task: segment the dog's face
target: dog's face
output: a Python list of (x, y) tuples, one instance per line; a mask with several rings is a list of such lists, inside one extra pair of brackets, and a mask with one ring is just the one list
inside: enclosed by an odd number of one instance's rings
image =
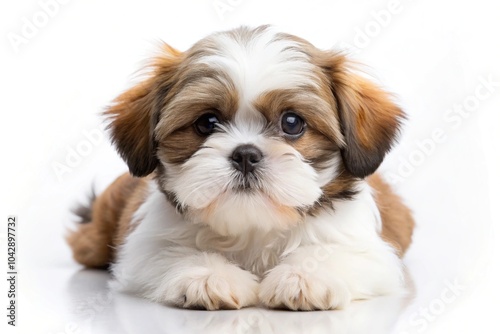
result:
[(114, 142), (135, 176), (145, 176), (155, 171), (160, 186), (170, 201), (193, 222), (207, 224), (223, 235), (237, 235), (252, 229), (286, 229), (302, 221), (304, 216), (332, 206), (332, 199), (346, 199), (354, 194), (356, 181), (374, 172), (391, 146), (403, 115), (402, 111), (390, 101), (388, 94), (352, 71), (348, 62), (342, 54), (319, 50), (307, 42), (294, 36), (278, 33), (267, 27), (252, 29), (243, 28), (210, 35), (182, 54), (166, 45), (152, 64), (149, 78), (120, 96), (106, 112), (111, 119), (110, 126)]

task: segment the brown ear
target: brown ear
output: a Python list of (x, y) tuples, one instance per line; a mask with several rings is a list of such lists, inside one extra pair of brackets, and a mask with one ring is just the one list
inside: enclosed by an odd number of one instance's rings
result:
[(403, 111), (391, 101), (390, 95), (368, 80), (350, 70), (344, 57), (338, 55), (330, 64), (329, 68), (332, 81), (332, 90), (337, 102), (340, 121), (344, 137), (345, 145), (341, 149), (341, 153), (345, 167), (350, 173), (357, 177), (363, 178), (375, 172), (383, 160), (385, 155), (389, 151), (397, 136), (401, 122), (405, 116)]
[(169, 91), (173, 83), (173, 78), (180, 60), (180, 53), (168, 45), (164, 45), (162, 54), (154, 59), (151, 68), (149, 77), (140, 83), (118, 96), (104, 114), (111, 121), (108, 127), (111, 131), (112, 140), (120, 154), (127, 164), (132, 175), (139, 177), (145, 176), (154, 171), (158, 163), (156, 154), (157, 144), (154, 135), (154, 130), (158, 120), (159, 114), (165, 103)]

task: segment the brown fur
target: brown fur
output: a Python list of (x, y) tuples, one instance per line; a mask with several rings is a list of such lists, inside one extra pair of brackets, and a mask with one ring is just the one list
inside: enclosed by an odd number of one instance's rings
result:
[(398, 251), (400, 256), (403, 256), (411, 243), (413, 230), (415, 225), (411, 210), (404, 204), (402, 200), (391, 188), (389, 184), (384, 181), (380, 175), (374, 174), (367, 179), (369, 184), (375, 191), (375, 200), (380, 211), (383, 224), (381, 235), (383, 239), (393, 245)]
[(391, 96), (375, 84), (353, 71), (353, 66), (341, 53), (323, 52), (316, 58), (319, 64), (331, 78), (331, 90), (336, 100), (338, 113), (344, 137), (345, 145), (341, 150), (342, 156), (346, 169), (354, 176), (363, 178), (375, 172), (392, 146), (399, 131), (401, 120), (405, 118), (403, 111), (391, 100)]
[(308, 125), (308, 129), (313, 130), (324, 135), (329, 144), (334, 145), (343, 143), (342, 135), (338, 118), (335, 111), (335, 102), (331, 93), (325, 95), (325, 90), (329, 90), (329, 85), (323, 85), (322, 89), (310, 87), (302, 87), (299, 89), (284, 89), (268, 91), (257, 98), (254, 102), (255, 108), (265, 116), (268, 122), (272, 123), (278, 126), (280, 122), (280, 118), (283, 113), (287, 111), (292, 111), (297, 113), (305, 120)]
[(157, 143), (153, 134), (160, 112), (164, 105), (164, 98), (173, 83), (174, 69), (179, 65), (182, 58), (180, 53), (168, 45), (164, 45), (162, 56), (155, 58), (151, 67), (152, 75), (146, 80), (125, 92), (116, 98), (113, 105), (104, 113), (111, 121), (110, 125), (112, 140), (120, 154), (127, 163), (132, 174), (139, 177), (148, 175), (154, 171), (158, 162), (156, 156)]
[(132, 217), (135, 212), (143, 202), (146, 196), (147, 184), (147, 178), (141, 179), (133, 177), (127, 173), (116, 179), (101, 195), (96, 198), (91, 207), (91, 221), (80, 224), (76, 231), (71, 232), (67, 237), (67, 241), (73, 252), (73, 256), (76, 261), (88, 267), (95, 268), (105, 268), (114, 260), (116, 253), (116, 248), (123, 244), (125, 238), (135, 226), (131, 225)]
[[(73, 255), (76, 261), (88, 267), (95, 268), (105, 268), (115, 259), (117, 247), (123, 244), (126, 237), (135, 227), (132, 223), (133, 214), (145, 200), (147, 193), (147, 182), (150, 178), (137, 179), (128, 174), (124, 174), (114, 181), (101, 195), (97, 197), (92, 206), (92, 220), (79, 226), (77, 230), (71, 233), (66, 239), (73, 251)], [(404, 204), (401, 199), (377, 173), (367, 179), (370, 185), (375, 191), (375, 199), (381, 214), (383, 225), (381, 236), (396, 248), (400, 256), (404, 255), (411, 242), (414, 223), (410, 210)]]
[[(317, 49), (309, 43), (297, 37), (282, 34), (278, 37), (296, 40), (316, 66), (313, 71), (318, 80), (318, 87), (303, 86), (297, 89), (267, 91), (252, 102), (254, 107), (268, 121), (268, 130), (272, 135), (279, 136), (280, 117), (287, 109), (296, 112), (306, 121), (307, 127), (304, 135), (296, 139), (282, 138), (296, 149), (318, 170), (325, 168), (325, 163), (340, 153), (343, 161), (339, 175), (323, 188), (323, 195), (314, 207), (308, 209), (308, 214), (316, 214), (325, 207), (331, 206), (332, 200), (348, 200), (353, 196), (356, 182), (375, 171), (394, 142), (404, 113), (390, 100), (390, 95), (352, 70), (350, 62), (341, 54)], [(225, 73), (206, 64), (194, 63), (200, 57), (221, 52), (211, 39), (203, 39), (183, 54), (165, 44), (161, 55), (153, 59), (148, 78), (119, 96), (105, 113), (110, 120), (110, 127), (113, 141), (134, 176), (147, 176), (154, 172), (160, 182), (167, 172), (158, 160), (176, 164), (183, 163), (198, 150), (204, 139), (196, 134), (192, 124), (205, 112), (216, 112), (221, 122), (232, 121), (239, 104), (235, 85)], [(114, 259), (115, 251), (131, 228), (130, 223), (132, 215), (144, 199), (146, 182), (124, 174), (93, 202), (91, 223), (81, 225), (68, 239), (76, 260), (89, 267), (104, 267)], [(367, 179), (377, 192), (376, 198), (383, 220), (382, 236), (391, 243), (403, 254), (409, 245), (414, 224), (410, 213), (401, 200), (379, 176), (373, 175)], [(229, 33), (244, 41), (248, 41), (267, 28), (261, 27), (254, 30), (244, 29)], [(169, 200), (176, 206), (175, 194), (163, 189)], [(306, 209), (294, 207), (293, 214), (300, 218)]]

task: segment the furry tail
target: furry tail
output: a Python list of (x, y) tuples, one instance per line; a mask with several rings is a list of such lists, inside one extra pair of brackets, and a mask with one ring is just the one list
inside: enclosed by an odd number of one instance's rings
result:
[(95, 190), (92, 188), (91, 192), (88, 199), (87, 203), (83, 204), (79, 204), (72, 209), (72, 212), (78, 219), (77, 223), (80, 224), (90, 223), (92, 219), (92, 206), (96, 199), (96, 197)]
[(131, 218), (133, 211), (127, 210), (127, 206), (134, 197), (134, 193), (140, 190), (140, 185), (145, 183), (138, 178), (134, 178), (129, 174), (124, 174), (116, 179), (103, 193), (96, 197), (94, 192), (91, 193), (90, 199), (88, 205), (80, 205), (73, 210), (74, 214), (78, 217), (78, 224), (76, 230), (70, 232), (67, 237), (67, 241), (73, 252), (73, 256), (76, 261), (90, 268), (108, 268), (110, 264), (114, 259), (116, 251), (116, 247), (121, 244), (129, 228), (127, 225)]
[(99, 196), (97, 198), (93, 189), (86, 204), (78, 204), (72, 211), (77, 218), (77, 225), (76, 230), (70, 231), (66, 238), (66, 240), (73, 252), (73, 256), (76, 261), (90, 268), (99, 268), (106, 269), (109, 265), (110, 260), (109, 238), (103, 230), (101, 225), (104, 223), (95, 218), (95, 211), (98, 204)]

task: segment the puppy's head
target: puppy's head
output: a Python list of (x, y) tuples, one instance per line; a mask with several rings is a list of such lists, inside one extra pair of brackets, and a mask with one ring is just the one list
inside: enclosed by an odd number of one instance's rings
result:
[(387, 93), (354, 72), (342, 54), (318, 49), (307, 42), (294, 36), (276, 32), (265, 26), (254, 29), (241, 28), (208, 36), (183, 53), (164, 45), (161, 55), (153, 60), (148, 79), (119, 96), (106, 113), (111, 119), (110, 126), (114, 143), (135, 176), (145, 176), (155, 171), (160, 187), (183, 214), (195, 223), (207, 224), (223, 235), (237, 235), (252, 229), (286, 229), (300, 222), (306, 214), (312, 214), (322, 207), (331, 206), (334, 199), (346, 199), (354, 194), (356, 181), (369, 175), (377, 169), (395, 139), (403, 112), (392, 103)]

